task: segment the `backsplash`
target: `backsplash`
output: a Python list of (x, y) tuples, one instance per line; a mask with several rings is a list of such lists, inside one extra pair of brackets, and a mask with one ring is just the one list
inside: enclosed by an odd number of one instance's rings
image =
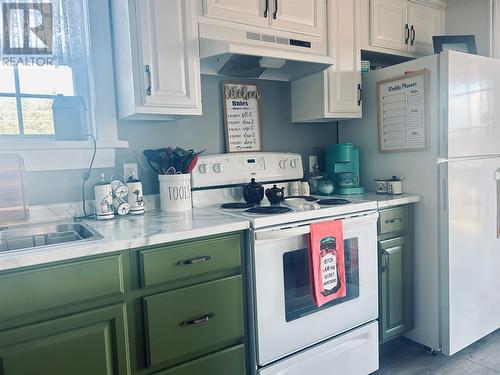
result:
[[(206, 149), (205, 155), (225, 152), (221, 96), (221, 82), (227, 78), (213, 76), (203, 76), (202, 81), (203, 115), (191, 117), (173, 122), (133, 121), (119, 121), (118, 125), (119, 139), (128, 140), (130, 148), (126, 150), (118, 150), (116, 157), (116, 169), (95, 169), (87, 185), (88, 199), (93, 199), (93, 184), (97, 182), (100, 173), (105, 173), (108, 178), (114, 172), (122, 173), (122, 163), (127, 162), (137, 162), (139, 166), (139, 175), (142, 180), (145, 194), (158, 194), (158, 182), (156, 174), (151, 170), (142, 154), (143, 149), (171, 146), (179, 146), (187, 149), (192, 148), (199, 150)], [(322, 154), (325, 148), (337, 141), (335, 123), (317, 124), (292, 124), (290, 117), (290, 86), (289, 82), (266, 81), (253, 81), (260, 85), (262, 96), (261, 110), (263, 133), (263, 151), (297, 152), (303, 155), (305, 166), (308, 155)], [(79, 201), (81, 197), (81, 180), (84, 170), (33, 172), (27, 173), (27, 192), (29, 205), (35, 205)], [(253, 80), (243, 80), (248, 83)]]

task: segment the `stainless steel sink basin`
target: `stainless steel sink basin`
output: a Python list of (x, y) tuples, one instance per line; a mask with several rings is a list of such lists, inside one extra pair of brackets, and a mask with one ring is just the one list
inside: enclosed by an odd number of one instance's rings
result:
[(54, 222), (22, 225), (9, 227), (4, 229), (0, 229), (0, 252), (52, 246), (60, 245), (71, 242), (78, 242), (94, 240), (103, 238), (100, 234), (92, 228), (84, 223), (80, 223), (69, 221), (58, 221)]

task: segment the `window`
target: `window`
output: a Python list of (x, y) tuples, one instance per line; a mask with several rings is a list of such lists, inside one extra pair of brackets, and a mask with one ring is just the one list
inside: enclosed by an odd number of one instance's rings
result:
[(118, 140), (116, 119), (110, 18), (108, 1), (100, 0), (0, 0), (0, 101), (0, 152), (17, 153), (24, 157), (26, 170), (31, 171), (75, 169), (86, 168), (92, 154), (92, 145), (86, 134), (91, 133), (96, 136), (98, 149), (94, 167), (115, 167), (115, 149), (128, 147), (128, 142)]
[(2, 0), (4, 40), (2, 62), (0, 69), (0, 136), (36, 137), (47, 137), (59, 140), (84, 140), (89, 128), (86, 113), (88, 105), (85, 97), (88, 68), (87, 47), (82, 0), (53, 0), (49, 2), (40, 0), (22, 1)]
[(67, 66), (56, 67), (50, 66), (31, 66), (18, 65), (14, 66), (0, 66), (0, 124), (0, 135), (27, 136), (54, 136), (55, 132), (53, 111), (56, 95), (71, 96), (75, 95), (72, 77), (72, 69)]

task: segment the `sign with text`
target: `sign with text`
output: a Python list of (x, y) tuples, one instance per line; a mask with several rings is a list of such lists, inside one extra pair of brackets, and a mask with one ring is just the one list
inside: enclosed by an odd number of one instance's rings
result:
[(387, 80), (377, 82), (377, 95), (379, 138), (380, 152), (395, 151), (413, 151), (426, 149), (428, 144), (428, 93), (427, 89), (428, 75), (428, 70), (423, 70), (409, 73), (405, 75)]
[(256, 84), (249, 84), (233, 82), (222, 82), (222, 92), (224, 111), (224, 121), (226, 140), (226, 152), (237, 152), (262, 151), (262, 138), (260, 108), (260, 104), (261, 94), (259, 88)]
[(16, 65), (20, 64), (41, 66), (54, 64), (55, 56), (53, 56), (53, 5), (51, 2), (25, 1), (21, 2), (17, 1), (9, 1), (7, 0), (2, 2), (1, 7), (3, 28), (2, 26), (2, 40), (1, 59), (3, 65)]

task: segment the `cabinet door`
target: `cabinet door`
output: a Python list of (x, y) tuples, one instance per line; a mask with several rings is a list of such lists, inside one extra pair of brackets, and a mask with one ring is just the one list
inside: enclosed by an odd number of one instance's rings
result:
[(407, 0), (370, 0), (370, 44), (374, 46), (383, 47), (398, 50), (406, 51), (408, 34), (407, 23)]
[(433, 54), (434, 52), (432, 36), (437, 35), (442, 35), (444, 31), (444, 14), (443, 10), (415, 3), (409, 2), (408, 5), (408, 22), (410, 29), (410, 36), (408, 44), (408, 48), (410, 52), (415, 52), (425, 54)]
[(0, 333), (0, 374), (5, 375), (32, 375), (47, 374), (56, 375), (79, 374), (128, 374), (130, 370), (128, 362), (128, 354), (126, 330), (125, 305), (117, 305), (84, 313), (4, 331)]
[(379, 311), (380, 333), (380, 340), (384, 341), (397, 336), (411, 329), (413, 324), (413, 288), (412, 265), (412, 259), (406, 236), (400, 237), (379, 242), (379, 262), (380, 268), (379, 272), (380, 292)]
[(361, 77), (361, 53), (360, 49), (359, 0), (331, 0), (328, 13), (330, 32), (329, 47), (335, 60), (335, 65), (326, 71), (328, 83), (328, 107), (331, 117), (343, 117), (354, 118), (362, 116)]
[(270, 17), (271, 21), (271, 28), (284, 31), (295, 33), (311, 35), (320, 37), (324, 35), (326, 8), (326, 0), (269, 0), (271, 11)]
[(270, 9), (266, 13), (265, 5), (269, 3), (270, 0), (247, 0), (204, 0), (204, 16), (234, 22), (263, 27), (267, 28), (269, 23)]
[(140, 81), (141, 98), (143, 107), (160, 108), (163, 114), (170, 107), (170, 114), (197, 114), (201, 107), (199, 55), (197, 32), (197, 19), (192, 1), (178, 0), (146, 0), (144, 1), (136, 1), (136, 12), (138, 16), (139, 49), (142, 63), (139, 67), (144, 79)]

